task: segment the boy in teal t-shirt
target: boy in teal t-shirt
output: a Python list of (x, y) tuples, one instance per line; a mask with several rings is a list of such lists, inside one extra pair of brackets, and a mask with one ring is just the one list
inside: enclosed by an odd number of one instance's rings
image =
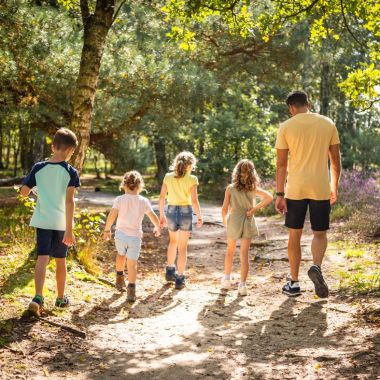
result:
[(73, 232), (74, 200), (75, 188), (81, 186), (77, 170), (70, 166), (67, 162), (71, 157), (78, 143), (75, 134), (67, 128), (61, 128), (55, 134), (52, 145), (53, 156), (48, 160), (36, 163), (30, 172), (25, 178), (21, 190), (21, 195), (28, 196), (35, 186), (37, 190), (37, 203), (29, 226), (36, 227), (37, 243), (37, 259), (35, 269), (35, 296), (29, 305), (29, 310), (39, 316), (44, 305), (43, 290), (46, 274), (46, 270), (50, 257), (56, 258), (56, 266), (57, 297), (56, 307), (67, 307), (70, 303), (65, 293), (66, 271), (66, 260), (68, 247), (74, 244), (75, 238)]

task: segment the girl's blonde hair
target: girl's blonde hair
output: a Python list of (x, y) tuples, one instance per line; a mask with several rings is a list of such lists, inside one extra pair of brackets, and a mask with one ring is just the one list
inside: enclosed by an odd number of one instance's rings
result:
[(140, 191), (144, 189), (144, 185), (145, 187), (144, 181), (141, 175), (138, 171), (133, 170), (125, 173), (122, 181), (120, 185), (120, 190), (123, 190), (125, 185), (129, 190), (133, 191), (138, 188)]
[(232, 174), (232, 183), (235, 188), (239, 191), (255, 191), (260, 181), (260, 179), (257, 174), (255, 167), (252, 161), (247, 159), (241, 159), (235, 167)]
[(184, 177), (186, 173), (189, 166), (192, 165), (194, 169), (197, 161), (195, 157), (191, 152), (183, 151), (176, 156), (171, 166), (170, 165), (170, 170), (174, 171), (175, 175), (175, 178), (179, 178)]

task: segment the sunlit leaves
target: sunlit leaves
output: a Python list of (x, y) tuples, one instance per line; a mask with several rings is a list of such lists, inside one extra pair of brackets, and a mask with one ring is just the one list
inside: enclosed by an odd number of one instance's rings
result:
[(76, 8), (79, 6), (79, 0), (57, 0), (58, 4), (62, 5), (62, 6), (68, 10)]
[[(360, 83), (359, 87), (363, 92), (362, 97), (370, 101), (374, 100), (378, 95), (374, 89), (377, 79), (377, 68), (370, 66), (379, 62), (378, 55), (378, 38), (380, 34), (380, 2), (373, 0), (350, 0), (346, 1), (336, 0), (299, 0), (287, 1), (281, 0), (260, 2), (242, 1), (202, 0), (186, 1), (169, 0), (164, 10), (167, 14), (169, 20), (176, 23), (178, 28), (186, 29), (195, 33), (191, 35), (193, 50), (196, 46), (197, 35), (204, 25), (217, 21), (227, 27), (232, 34), (239, 33), (243, 39), (252, 35), (259, 36), (266, 43), (290, 26), (307, 20), (311, 24), (309, 41), (313, 44), (318, 44), (327, 39), (338, 41), (345, 35), (352, 39), (356, 44), (356, 49), (368, 52), (367, 60), (361, 62), (363, 70), (358, 72), (352, 71), (353, 76), (341, 87), (347, 95), (353, 94), (352, 100), (357, 103), (360, 97), (355, 95), (355, 91), (349, 89), (349, 83)], [(181, 37), (177, 34), (175, 38), (178, 42)], [(182, 48), (186, 46), (179, 42)], [(184, 32), (183, 37), (188, 36)]]
[(376, 68), (374, 64), (372, 64), (367, 67), (363, 69), (358, 69), (348, 75), (348, 78), (340, 84), (341, 89), (354, 101), (354, 103), (360, 107), (365, 108), (371, 106), (372, 102), (376, 101), (380, 101), (380, 70)]

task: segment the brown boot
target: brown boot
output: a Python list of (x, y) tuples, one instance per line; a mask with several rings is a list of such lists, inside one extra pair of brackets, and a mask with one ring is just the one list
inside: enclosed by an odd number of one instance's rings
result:
[(125, 280), (125, 276), (123, 275), (118, 275), (117, 273), (116, 278), (116, 283), (115, 285), (117, 290), (121, 291), (125, 291), (126, 287)]
[(128, 284), (127, 291), (127, 301), (131, 303), (132, 303), (136, 301), (136, 288), (135, 284)]

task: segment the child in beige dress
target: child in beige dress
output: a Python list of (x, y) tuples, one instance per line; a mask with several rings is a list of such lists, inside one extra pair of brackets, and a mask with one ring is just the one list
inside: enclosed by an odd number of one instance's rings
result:
[[(240, 246), (241, 278), (238, 290), (239, 295), (247, 295), (246, 280), (248, 275), (249, 265), (248, 254), (252, 238), (258, 235), (258, 230), (254, 216), (257, 211), (271, 203), (273, 199), (272, 195), (258, 187), (259, 179), (252, 161), (243, 158), (235, 167), (232, 176), (232, 183), (226, 189), (222, 210), (223, 223), (227, 228), (227, 239), (228, 243), (226, 252), (224, 276), (221, 282), (221, 287), (226, 290), (231, 288), (231, 275), (233, 258), (236, 248), (237, 240), (241, 240)], [(256, 197), (261, 198), (261, 202), (256, 205)]]

